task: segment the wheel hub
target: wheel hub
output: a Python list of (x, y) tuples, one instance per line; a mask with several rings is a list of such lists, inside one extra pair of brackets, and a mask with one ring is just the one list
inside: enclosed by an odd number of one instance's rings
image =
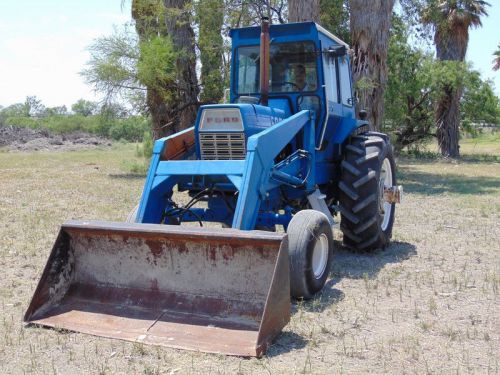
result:
[(392, 203), (389, 203), (385, 198), (385, 192), (393, 187), (393, 173), (391, 164), (388, 158), (385, 158), (383, 161), (380, 172), (379, 183), (379, 213), (382, 217), (381, 229), (384, 231), (388, 228), (391, 215), (393, 207)]
[(316, 241), (313, 252), (312, 263), (313, 274), (316, 279), (320, 279), (323, 275), (327, 266), (329, 245), (328, 238), (323, 232)]

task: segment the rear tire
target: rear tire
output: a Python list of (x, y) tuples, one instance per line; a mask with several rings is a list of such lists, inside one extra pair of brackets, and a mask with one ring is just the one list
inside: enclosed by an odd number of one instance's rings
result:
[(314, 294), (322, 289), (330, 271), (333, 254), (333, 240), (332, 229), (327, 218), (323, 213), (313, 210), (300, 210), (292, 219), (287, 229), (289, 250), (290, 268), (290, 284), (291, 296), (297, 299), (301, 298), (306, 299), (312, 298)]
[(357, 250), (370, 251), (387, 246), (392, 236), (392, 229), (394, 220), (395, 204), (385, 203), (383, 195), (385, 187), (396, 186), (396, 169), (391, 145), (382, 135), (369, 134), (352, 137), (351, 142), (345, 148), (345, 157), (341, 164), (341, 180), (339, 184), (339, 206), (341, 214), (341, 223), (340, 228), (343, 233), (343, 242), (345, 246)]

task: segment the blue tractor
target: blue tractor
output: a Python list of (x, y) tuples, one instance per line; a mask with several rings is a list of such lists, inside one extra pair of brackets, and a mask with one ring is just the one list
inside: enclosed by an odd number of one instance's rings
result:
[[(129, 215), (128, 224), (93, 222), (71, 222), (64, 224), (32, 303), (25, 317), (26, 321), (130, 340), (122, 321), (110, 322), (109, 317), (118, 315), (123, 319), (151, 321), (157, 332), (150, 338), (145, 330), (143, 341), (177, 347), (242, 355), (260, 355), (289, 319), (290, 297), (309, 299), (324, 287), (332, 261), (334, 216), (339, 215), (344, 245), (357, 250), (368, 251), (386, 246), (391, 238), (396, 203), (401, 190), (396, 186), (395, 165), (389, 138), (385, 134), (372, 132), (367, 121), (356, 118), (348, 45), (313, 22), (271, 25), (264, 19), (261, 27), (250, 27), (232, 30), (232, 61), (229, 103), (200, 106), (195, 126), (155, 142), (150, 166), (138, 208)], [(85, 299), (87, 309), (102, 315), (102, 325), (108, 325), (108, 331), (85, 328), (68, 312)], [(174, 335), (180, 323), (197, 327), (188, 336), (197, 337), (195, 345), (182, 334)], [(224, 336), (212, 336), (207, 326), (228, 330)], [(68, 284), (66, 295), (60, 291), (50, 298), (51, 288)], [(67, 314), (46, 313), (56, 305)], [(243, 331), (249, 335), (243, 346), (239, 341)], [(215, 229), (206, 223), (220, 223), (223, 228)]]

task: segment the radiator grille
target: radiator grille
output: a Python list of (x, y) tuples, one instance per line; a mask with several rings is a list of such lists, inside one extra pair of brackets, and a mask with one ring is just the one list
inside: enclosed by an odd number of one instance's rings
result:
[(244, 133), (199, 133), (200, 141), (201, 159), (206, 160), (240, 160), (245, 159), (246, 151), (245, 138)]

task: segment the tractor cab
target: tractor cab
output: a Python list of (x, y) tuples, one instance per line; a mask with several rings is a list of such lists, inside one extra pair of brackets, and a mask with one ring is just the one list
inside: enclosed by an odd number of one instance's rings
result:
[[(268, 107), (283, 110), (286, 118), (305, 109), (314, 111), (316, 118), (316, 146), (321, 149), (324, 138), (329, 139), (335, 134), (342, 119), (355, 119), (354, 102), (350, 75), (349, 58), (347, 54), (348, 45), (320, 26), (312, 22), (272, 25), (269, 29), (269, 54), (268, 91)], [(248, 27), (231, 30), (230, 35), (232, 39), (232, 62), (230, 97), (231, 103), (243, 103), (262, 104), (261, 81), (261, 27)], [(352, 126), (347, 127), (352, 131)]]

